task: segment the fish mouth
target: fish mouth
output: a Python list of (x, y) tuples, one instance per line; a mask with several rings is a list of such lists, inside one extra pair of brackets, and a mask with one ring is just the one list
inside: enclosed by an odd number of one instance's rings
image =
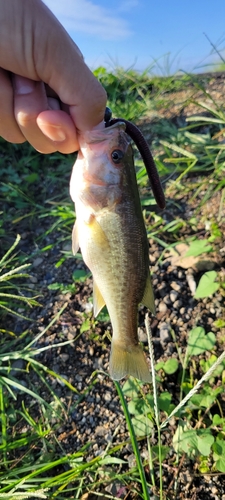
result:
[(107, 140), (111, 136), (109, 135), (113, 135), (115, 129), (120, 129), (125, 132), (126, 126), (126, 125), (123, 120), (119, 121), (118, 121), (114, 124), (103, 129), (87, 131), (82, 134), (83, 141), (87, 143), (88, 144), (105, 142), (103, 141)]

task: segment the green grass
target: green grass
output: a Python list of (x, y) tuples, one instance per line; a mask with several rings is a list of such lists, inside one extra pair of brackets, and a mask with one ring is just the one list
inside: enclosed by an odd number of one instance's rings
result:
[[(39, 290), (31, 293), (29, 278), (32, 263), (36, 257), (52, 250), (58, 245), (60, 256), (55, 264), (57, 270), (72, 257), (71, 251), (62, 249), (70, 240), (75, 214), (68, 192), (69, 178), (75, 155), (40, 155), (27, 145), (11, 145), (0, 140), (1, 153), (0, 172), (0, 199), (2, 208), (0, 226), (1, 249), (0, 264), (0, 407), (1, 416), (0, 459), (0, 499), (48, 498), (52, 499), (79, 498), (88, 491), (97, 492), (116, 480), (127, 494), (130, 486), (137, 492), (136, 498), (149, 499), (153, 492), (160, 499), (168, 498), (163, 490), (163, 464), (167, 463), (169, 450), (162, 438), (172, 414), (176, 420), (173, 441), (176, 466), (182, 454), (196, 461), (198, 473), (225, 472), (224, 453), (225, 420), (220, 397), (224, 387), (224, 360), (217, 355), (214, 334), (209, 335), (198, 326), (188, 333), (188, 341), (184, 355), (177, 343), (177, 357), (155, 365), (156, 379), (153, 370), (154, 393), (136, 381), (130, 380), (124, 384), (115, 384), (129, 432), (129, 439), (136, 461), (131, 467), (120, 455), (127, 442), (109, 443), (100, 455), (90, 459), (91, 440), (78, 449), (68, 452), (58, 438), (58, 429), (68, 417), (68, 407), (58, 396), (53, 381), (61, 381), (70, 392), (73, 410), (77, 408), (98, 381), (98, 372), (94, 372), (85, 390), (79, 390), (40, 361), (40, 355), (51, 347), (41, 347), (40, 340), (52, 332), (51, 328), (63, 313), (62, 308), (41, 332), (34, 335), (29, 323), (21, 334), (15, 333), (9, 328), (11, 315), (18, 315), (21, 320), (42, 303)], [(142, 120), (154, 115), (150, 128), (154, 157), (165, 188), (167, 201), (166, 214), (158, 213), (148, 186), (147, 175), (137, 151), (135, 155), (138, 183), (141, 195), (148, 236), (160, 244), (161, 252), (158, 263), (164, 259), (165, 253), (183, 240), (189, 245), (189, 255), (195, 256), (207, 252), (216, 252), (223, 238), (223, 210), (225, 199), (225, 150), (224, 143), (225, 111), (205, 90), (204, 81), (190, 75), (163, 77), (152, 77), (147, 71), (140, 75), (132, 70), (126, 72), (121, 68), (111, 73), (100, 67), (95, 73), (108, 91), (109, 103), (115, 117), (122, 117), (140, 124)], [(157, 115), (160, 108), (169, 108), (169, 96), (171, 92), (185, 89), (190, 81), (193, 87), (192, 101), (199, 110), (198, 115), (188, 121), (185, 127), (179, 128), (170, 120)], [(219, 291), (224, 298), (224, 275), (217, 270), (204, 273), (196, 291), (196, 300), (201, 300)], [(47, 286), (56, 292), (76, 294), (78, 288), (89, 276), (83, 268), (69, 275), (66, 282), (57, 282)], [(163, 389), (165, 381), (175, 376), (180, 406), (177, 410), (169, 392)], [(90, 330), (93, 337), (98, 323), (86, 311), (82, 316), (81, 333)], [(199, 390), (182, 407), (182, 401), (196, 386), (196, 364), (203, 377)], [(217, 213), (202, 210), (218, 193), (221, 198)], [(18, 231), (33, 234), (30, 247), (26, 250), (17, 234)], [(181, 205), (186, 198), (191, 205), (190, 218), (183, 219)], [(140, 457), (139, 440), (147, 439), (148, 459)], [(216, 321), (223, 340), (224, 317)], [(194, 95), (200, 89), (203, 95), (202, 102), (196, 102)], [(204, 238), (199, 241), (199, 227), (204, 228)], [(35, 375), (36, 385), (30, 385), (30, 374)], [(104, 311), (99, 320), (107, 321), (108, 317)], [(41, 230), (37, 235), (34, 230), (38, 222)], [(65, 344), (55, 342), (54, 349)], [(151, 435), (155, 434), (155, 445), (151, 441)], [(173, 492), (177, 493), (175, 480)], [(175, 343), (176, 335), (171, 331)], [(207, 352), (206, 359), (200, 357)], [(19, 359), (22, 363), (14, 367)]]

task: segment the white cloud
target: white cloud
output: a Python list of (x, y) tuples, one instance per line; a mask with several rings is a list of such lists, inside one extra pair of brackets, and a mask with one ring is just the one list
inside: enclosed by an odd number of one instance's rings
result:
[[(124, 39), (130, 36), (132, 32), (129, 28), (127, 21), (119, 16), (119, 12), (115, 13), (115, 11), (102, 7), (91, 0), (63, 0), (44, 0), (44, 2), (50, 9), (69, 33), (74, 32), (80, 32), (91, 35), (95, 35), (98, 39), (111, 40), (115, 40)], [(125, 0), (125, 3), (135, 2), (137, 0)]]
[(132, 9), (138, 6), (139, 4), (139, 0), (122, 0), (120, 3), (119, 7), (119, 11), (122, 12), (130, 11)]

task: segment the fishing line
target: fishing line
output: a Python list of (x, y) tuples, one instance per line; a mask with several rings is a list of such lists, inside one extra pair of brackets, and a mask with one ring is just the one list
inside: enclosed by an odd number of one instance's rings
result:
[(149, 180), (154, 196), (159, 208), (164, 209), (165, 207), (165, 198), (158, 172), (148, 145), (142, 133), (138, 127), (131, 122), (125, 119), (121, 118), (112, 118), (112, 112), (110, 108), (106, 107), (105, 115), (104, 117), (105, 123), (105, 127), (109, 127), (114, 124), (119, 122), (123, 122), (126, 126), (125, 132), (129, 135), (136, 145), (142, 157), (148, 176)]

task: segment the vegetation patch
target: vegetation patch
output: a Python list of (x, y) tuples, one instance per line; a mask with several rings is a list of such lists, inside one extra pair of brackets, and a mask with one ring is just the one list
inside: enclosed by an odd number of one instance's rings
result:
[(71, 233), (75, 218), (74, 207), (69, 197), (68, 186), (75, 155), (40, 155), (28, 145), (11, 145), (0, 139), (0, 191), (1, 209), (0, 232), (1, 243), (0, 266), (0, 499), (38, 498), (63, 500), (67, 498), (87, 500), (111, 498), (136, 499), (209, 499), (222, 498), (224, 494), (225, 452), (225, 357), (224, 352), (225, 330), (225, 240), (225, 146), (224, 75), (190, 75), (155, 78), (146, 71), (142, 75), (119, 68), (111, 73), (100, 67), (95, 73), (106, 89), (113, 116), (128, 119), (140, 126), (149, 143), (164, 187), (167, 204), (163, 212), (158, 210), (148, 184), (148, 178), (139, 154), (135, 150), (135, 161), (138, 183), (149, 242), (149, 252), (157, 315), (152, 319), (144, 307), (139, 310), (139, 337), (152, 367), (152, 384), (147, 386), (131, 378), (120, 383), (111, 381), (108, 375), (111, 328), (106, 308), (95, 320), (92, 313), (92, 279), (79, 254), (74, 258), (71, 251)]

